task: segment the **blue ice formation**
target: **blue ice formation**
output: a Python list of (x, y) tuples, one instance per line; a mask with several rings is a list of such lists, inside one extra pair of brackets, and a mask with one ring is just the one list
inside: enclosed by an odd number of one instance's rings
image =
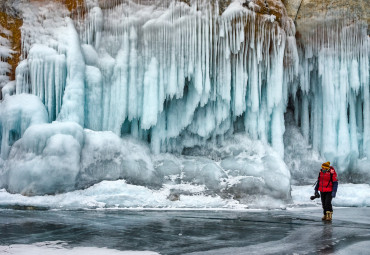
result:
[[(49, 46), (32, 45), (26, 63), (17, 69), (17, 92), (29, 92), (39, 96), (48, 109), (50, 121), (67, 119), (94, 130), (109, 130), (121, 136), (128, 134), (150, 142), (153, 153), (180, 151), (184, 148), (202, 144), (209, 139), (222, 139), (226, 133), (233, 133), (236, 125), (243, 127), (252, 138), (268, 142), (282, 155), (284, 150), (282, 136), (284, 132), (284, 114), (288, 97), (288, 84), (298, 72), (298, 57), (294, 36), (294, 26), (288, 18), (285, 31), (277, 22), (272, 22), (271, 17), (258, 15), (249, 9), (242, 8), (238, 2), (232, 4), (222, 15), (218, 15), (218, 8), (207, 5), (201, 11), (184, 3), (173, 3), (166, 9), (159, 9), (151, 15), (153, 6), (147, 6), (120, 4), (116, 8), (103, 10), (96, 6), (91, 8), (79, 30), (81, 45), (77, 43), (76, 32), (70, 32), (64, 45), (66, 49), (44, 49)], [(291, 57), (293, 64), (288, 65), (286, 59)], [(72, 27), (66, 31), (75, 31)], [(84, 83), (84, 92), (80, 90)], [(64, 89), (63, 101), (61, 98)]]
[[(183, 2), (172, 1), (169, 6), (137, 4), (130, 1), (117, 2), (113, 7), (100, 8), (94, 1), (88, 1), (86, 14), (72, 21), (63, 11), (48, 6), (26, 12), (22, 31), (24, 60), (19, 64), (16, 73), (16, 95), (6, 97), (0, 106), (5, 109), (7, 100), (21, 112), (27, 109), (20, 98), (24, 93), (35, 95), (32, 109), (41, 114), (46, 113), (40, 122), (23, 125), (23, 114), (14, 115), (15, 128), (5, 125), (10, 119), (0, 110), (2, 135), (0, 185), (11, 192), (31, 195), (59, 193), (87, 187), (103, 180), (125, 179), (131, 183), (153, 187), (186, 183), (204, 186), (208, 192), (224, 197), (242, 197), (247, 194), (285, 200), (290, 198), (290, 173), (283, 161), (284, 151), (285, 113), (288, 107), (293, 108), (296, 124), (300, 126), (305, 142), (311, 144), (324, 158), (337, 164), (340, 171), (345, 171), (370, 156), (369, 61), (369, 41), (364, 24), (339, 22), (317, 28), (297, 47), (293, 22), (284, 16), (275, 22), (275, 16), (258, 14), (234, 0), (221, 15), (218, 6), (203, 0), (189, 6)], [(9, 145), (9, 133), (14, 129), (17, 134)], [(34, 22), (38, 13), (42, 13), (43, 23)]]
[(367, 25), (360, 22), (348, 25), (345, 21), (340, 20), (320, 25), (313, 31), (305, 36), (312, 42), (299, 49), (300, 66), (299, 81), (291, 89), (294, 100), (295, 121), (300, 124), (302, 133), (306, 141), (312, 144), (313, 149), (317, 151), (326, 158), (337, 163), (341, 171), (356, 167), (358, 158), (370, 158), (370, 115), (369, 86), (370, 78), (369, 53), (370, 40), (367, 34)]

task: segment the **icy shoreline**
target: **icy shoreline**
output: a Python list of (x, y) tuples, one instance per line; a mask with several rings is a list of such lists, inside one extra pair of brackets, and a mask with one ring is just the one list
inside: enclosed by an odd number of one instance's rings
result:
[[(47, 209), (68, 210), (90, 209), (139, 210), (237, 210), (293, 209), (303, 207), (321, 207), (320, 199), (312, 201), (308, 198), (313, 194), (313, 188), (311, 185), (299, 186), (292, 186), (292, 202), (286, 202), (272, 199), (266, 196), (251, 197), (249, 201), (242, 203), (232, 198), (224, 199), (217, 195), (206, 195), (204, 186), (200, 186), (187, 184), (171, 185), (166, 185), (161, 189), (155, 191), (145, 187), (128, 184), (122, 180), (116, 181), (104, 181), (85, 190), (79, 190), (62, 194), (29, 197), (18, 194), (11, 194), (5, 191), (4, 189), (0, 190), (0, 207), (10, 209), (22, 209), (43, 210)], [(366, 184), (341, 184), (338, 190), (337, 196), (333, 201), (333, 205), (337, 207), (370, 207), (370, 185)], [(172, 189), (181, 189), (188, 192), (188, 195), (180, 195), (175, 201), (170, 195)], [(361, 189), (361, 193), (355, 192)]]

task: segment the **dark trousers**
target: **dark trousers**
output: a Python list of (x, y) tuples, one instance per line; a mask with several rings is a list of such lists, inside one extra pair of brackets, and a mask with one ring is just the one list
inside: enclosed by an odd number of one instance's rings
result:
[(327, 210), (328, 211), (333, 212), (332, 205), (332, 192), (320, 192), (322, 205), (324, 214), (325, 214)]

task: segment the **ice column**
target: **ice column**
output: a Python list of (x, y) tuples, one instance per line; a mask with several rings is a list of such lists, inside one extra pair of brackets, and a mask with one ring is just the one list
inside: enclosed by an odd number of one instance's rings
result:
[(38, 96), (47, 108), (49, 116), (49, 121), (55, 120), (62, 106), (62, 100), (66, 79), (66, 64), (65, 55), (59, 54), (53, 49), (46, 46), (37, 44), (31, 48), (28, 59), (21, 62), (18, 66), (16, 72), (17, 86), (16, 90), (17, 94), (32, 92), (31, 93)]

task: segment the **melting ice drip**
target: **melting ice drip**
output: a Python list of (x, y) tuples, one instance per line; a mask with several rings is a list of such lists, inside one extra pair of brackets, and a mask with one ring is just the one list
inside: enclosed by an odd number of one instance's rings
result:
[[(19, 65), (17, 79), (17, 93), (30, 92), (39, 96), (47, 107), (50, 121), (72, 118), (68, 114), (75, 115), (72, 119), (89, 129), (114, 131), (118, 135), (128, 134), (149, 141), (154, 152), (175, 151), (201, 144), (208, 140), (222, 139), (225, 134), (233, 133), (236, 125), (240, 129), (245, 129), (252, 138), (269, 142), (282, 156), (284, 149), (282, 138), (284, 131), (284, 113), (287, 101), (288, 83), (297, 72), (297, 65), (284, 66), (284, 57), (290, 55), (298, 63), (293, 24), (288, 31), (284, 31), (272, 17), (259, 15), (235, 2), (220, 16), (218, 6), (200, 1), (192, 6), (174, 1), (166, 8), (142, 5), (119, 0), (112, 8), (91, 7), (83, 20), (77, 23), (87, 68), (73, 69), (84, 64), (82, 58), (77, 64), (67, 63), (72, 57), (69, 49), (61, 50), (59, 45), (56, 50), (35, 46), (29, 52), (27, 63)], [(75, 75), (85, 80), (79, 81), (82, 95), (71, 98), (67, 97), (71, 73), (79, 71)], [(76, 114), (73, 109), (63, 111), (70, 104), (85, 110)], [(81, 47), (75, 43), (75, 51)]]

